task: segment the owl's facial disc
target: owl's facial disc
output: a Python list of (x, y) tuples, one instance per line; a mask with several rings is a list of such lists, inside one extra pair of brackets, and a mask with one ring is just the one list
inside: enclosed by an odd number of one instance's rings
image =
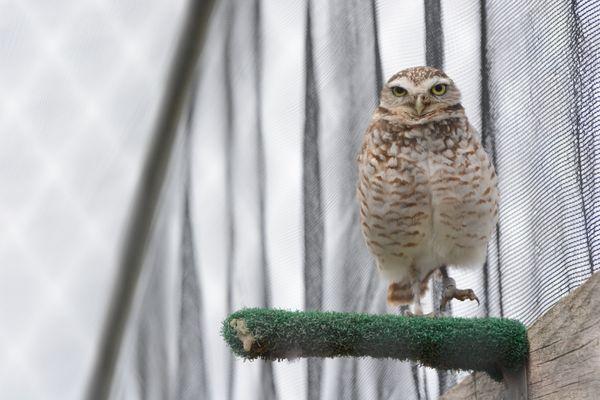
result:
[(394, 114), (414, 121), (426, 119), (434, 114), (438, 115), (450, 106), (454, 106), (460, 102), (460, 93), (451, 80), (445, 77), (436, 76), (416, 82), (404, 76), (387, 82), (386, 87), (382, 93), (381, 104), (384, 108), (389, 109)]

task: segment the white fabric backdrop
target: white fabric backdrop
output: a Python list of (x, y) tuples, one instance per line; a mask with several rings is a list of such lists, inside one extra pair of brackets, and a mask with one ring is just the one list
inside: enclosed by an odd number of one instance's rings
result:
[(20, 1), (0, 0), (0, 398), (12, 400), (45, 399), (80, 399), (90, 373), (115, 274), (115, 265), (135, 183), (139, 175), (154, 116), (185, 2), (181, 0), (136, 0)]

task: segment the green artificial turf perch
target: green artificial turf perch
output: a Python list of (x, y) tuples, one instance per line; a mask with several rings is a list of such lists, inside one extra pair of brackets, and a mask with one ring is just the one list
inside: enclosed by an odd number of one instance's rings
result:
[(358, 357), (391, 358), (402, 360), (411, 360), (430, 367), (448, 370), (466, 370), (487, 371), (496, 381), (502, 378), (502, 370), (516, 371), (525, 364), (528, 352), (526, 328), (519, 321), (497, 318), (446, 318), (410, 317), (391, 315), (376, 315), (359, 313), (326, 312), (308, 311), (304, 312), (254, 308), (236, 311), (223, 322), (222, 335), (235, 354), (246, 359), (263, 359), (270, 360), (293, 359), (300, 357)]

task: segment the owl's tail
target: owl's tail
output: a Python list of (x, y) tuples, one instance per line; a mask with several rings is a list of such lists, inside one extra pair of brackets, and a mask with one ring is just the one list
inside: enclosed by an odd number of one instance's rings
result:
[[(411, 287), (410, 282), (407, 278), (399, 282), (395, 282), (391, 283), (388, 287), (387, 299), (387, 303), (391, 306), (396, 306), (408, 304), (412, 303), (414, 299), (414, 295)], [(435, 270), (429, 273), (421, 282), (420, 292), (421, 298), (427, 292), (428, 288), (429, 279)]]

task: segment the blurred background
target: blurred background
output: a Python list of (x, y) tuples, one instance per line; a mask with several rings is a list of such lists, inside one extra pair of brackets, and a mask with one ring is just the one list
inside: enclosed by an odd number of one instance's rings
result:
[[(483, 304), (453, 303), (452, 315), (514, 317), (528, 325), (597, 270), (600, 257), (600, 85), (598, 74), (600, 55), (600, 4), (592, 0), (538, 0), (493, 2), (484, 0), (215, 0), (203, 40), (192, 41), (202, 52), (184, 91), (171, 146), (155, 146), (160, 118), (179, 54), (194, 66), (193, 51), (176, 51), (193, 10), (209, 2), (176, 0), (54, 0), (0, 0), (0, 399), (80, 399), (106, 371), (111, 370), (109, 396), (120, 399), (433, 399), (463, 376), (390, 360), (356, 359), (270, 363), (234, 360), (219, 335), (220, 324), (229, 312), (247, 306), (397, 313), (385, 306), (386, 283), (378, 277), (358, 228), (355, 156), (384, 80), (402, 68), (424, 64), (442, 67), (462, 91), (465, 109), (497, 166), (501, 196), (500, 221), (483, 268), (472, 272), (451, 271), (460, 286), (474, 288)], [(148, 212), (139, 272), (128, 277), (124, 254), (134, 239), (129, 227), (144, 204), (143, 175), (154, 171), (150, 156), (154, 150), (168, 161), (155, 212)], [(107, 330), (117, 309), (126, 310), (122, 337), (113, 338)], [(118, 306), (124, 275), (131, 279), (126, 305)], [(101, 367), (97, 360), (104, 354), (115, 353), (113, 369)]]

